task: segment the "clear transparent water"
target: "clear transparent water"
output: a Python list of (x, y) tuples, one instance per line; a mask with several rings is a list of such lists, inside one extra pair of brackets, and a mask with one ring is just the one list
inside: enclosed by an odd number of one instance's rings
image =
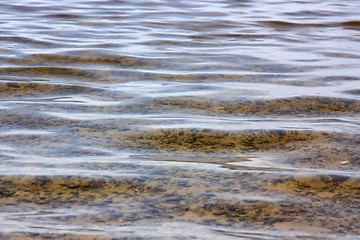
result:
[(87, 239), (97, 238), (184, 239), (358, 239), (360, 232), (359, 190), (360, 96), (360, 5), (358, 1), (82, 1), (26, 1), (0, 2), (0, 229), (2, 238), (50, 238)]

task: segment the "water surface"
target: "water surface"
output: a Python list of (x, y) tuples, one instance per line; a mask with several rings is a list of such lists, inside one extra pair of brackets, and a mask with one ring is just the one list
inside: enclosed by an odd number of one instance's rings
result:
[(63, 1), (25, 0), (0, 2), (0, 237), (6, 239), (46, 239), (50, 238), (83, 239), (356, 239), (360, 236), (360, 120), (360, 3), (356, 1), (195, 1), (111, 1), (71, 0)]

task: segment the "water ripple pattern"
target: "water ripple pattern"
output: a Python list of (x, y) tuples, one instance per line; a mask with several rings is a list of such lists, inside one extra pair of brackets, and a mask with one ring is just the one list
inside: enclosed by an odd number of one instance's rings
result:
[(156, 0), (66, 0), (62, 1), (40, 0), (8, 1), (0, 2), (0, 239), (326, 239), (358, 239), (360, 235), (360, 21), (360, 3), (356, 0), (343, 1), (223, 0), (176, 1)]

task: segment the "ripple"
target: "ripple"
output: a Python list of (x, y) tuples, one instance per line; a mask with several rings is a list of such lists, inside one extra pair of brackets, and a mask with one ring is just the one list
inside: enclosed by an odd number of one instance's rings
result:
[(75, 14), (45, 14), (47, 15), (42, 15), (42, 17), (47, 18), (51, 18), (66, 19), (75, 19), (82, 18), (83, 16)]
[(34, 66), (39, 65), (51, 65), (55, 64), (59, 66), (66, 64), (81, 66), (96, 65), (103, 65), (120, 66), (133, 69), (141, 68), (145, 68), (162, 67), (161, 59), (130, 56), (125, 56), (109, 54), (99, 52), (89, 51), (73, 51), (69, 52), (65, 52), (64, 54), (33, 54), (23, 58), (11, 59), (3, 59), (9, 63), (32, 65)]
[(285, 21), (260, 21), (259, 23), (263, 24), (268, 26), (278, 28), (276, 27), (283, 28), (305, 28), (309, 27), (313, 28), (318, 27), (326, 28), (333, 27), (341, 26), (350, 27), (358, 27), (360, 26), (360, 22), (358, 21), (348, 21), (332, 23), (301, 23)]
[(47, 48), (52, 47), (57, 47), (58, 45), (50, 41), (42, 41), (36, 40), (32, 38), (28, 37), (12, 36), (0, 36), (0, 41), (7, 43), (17, 43), (26, 44), (33, 47)]
[(347, 93), (356, 95), (360, 95), (360, 89), (356, 89), (347, 91), (345, 92)]
[(358, 1), (283, 1), (153, 1), (82, 0), (76, 1), (0, 1), (0, 150), (0, 215), (1, 223), (0, 238), (93, 238), (214, 239), (240, 238), (247, 239), (357, 239), (360, 233), (359, 222), (360, 111), (359, 82), (359, 36)]

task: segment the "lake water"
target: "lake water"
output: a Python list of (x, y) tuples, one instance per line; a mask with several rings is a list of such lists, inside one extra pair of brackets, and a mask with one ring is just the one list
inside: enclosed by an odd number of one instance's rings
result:
[(356, 0), (343, 1), (219, 0), (180, 1), (150, 0), (69, 0), (61, 1), (39, 0), (9, 0), (0, 2), (0, 239), (297, 239), (360, 239), (360, 2)]

